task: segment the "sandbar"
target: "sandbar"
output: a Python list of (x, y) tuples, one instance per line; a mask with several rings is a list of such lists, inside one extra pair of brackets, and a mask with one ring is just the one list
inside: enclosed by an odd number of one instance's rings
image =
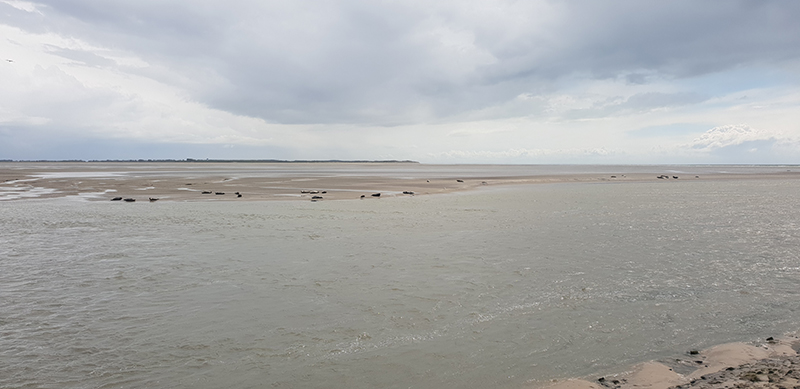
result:
[(275, 166), (267, 164), (232, 164), (221, 165), (198, 163), (59, 163), (5, 162), (0, 164), (0, 200), (19, 200), (35, 198), (77, 197), (95, 201), (107, 201), (116, 197), (131, 198), (141, 201), (156, 199), (160, 201), (214, 201), (323, 200), (368, 199), (452, 193), (490, 186), (576, 182), (599, 183), (658, 182), (666, 185), (677, 181), (775, 179), (800, 179), (800, 169), (773, 168), (760, 172), (697, 174), (692, 173), (677, 175), (655, 166), (645, 173), (640, 166), (633, 173), (619, 166), (619, 172), (605, 173), (571, 173), (523, 175), (459, 175), (456, 168), (441, 174), (429, 173), (417, 176), (413, 167), (408, 175), (397, 174), (390, 170), (382, 175), (379, 164), (346, 164), (348, 174), (334, 174), (343, 164), (291, 164), (292, 169), (273, 174)]

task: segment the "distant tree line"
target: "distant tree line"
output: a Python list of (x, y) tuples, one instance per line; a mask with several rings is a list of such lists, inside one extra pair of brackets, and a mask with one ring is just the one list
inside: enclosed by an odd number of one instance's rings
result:
[(136, 162), (190, 162), (194, 163), (198, 162), (205, 163), (418, 163), (420, 162), (409, 160), (289, 160), (267, 159), (201, 159), (188, 158), (184, 159), (133, 159), (123, 160), (119, 159), (91, 160), (22, 160), (16, 160), (6, 159), (0, 160), (0, 162), (82, 162), (123, 162), (127, 163)]

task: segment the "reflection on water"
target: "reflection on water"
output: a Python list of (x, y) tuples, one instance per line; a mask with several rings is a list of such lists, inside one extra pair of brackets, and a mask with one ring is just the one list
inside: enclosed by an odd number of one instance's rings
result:
[(798, 250), (800, 243), (800, 181), (760, 180), (754, 181), (598, 184), (560, 184), (496, 188), (443, 196), (423, 196), (376, 201), (129, 204), (123, 207), (111, 202), (82, 202), (65, 199), (1, 202), (0, 267), (0, 387), (257, 387), (516, 387), (553, 378), (615, 371), (635, 362), (678, 354), (690, 349), (728, 341), (753, 339), (797, 329), (800, 318)]

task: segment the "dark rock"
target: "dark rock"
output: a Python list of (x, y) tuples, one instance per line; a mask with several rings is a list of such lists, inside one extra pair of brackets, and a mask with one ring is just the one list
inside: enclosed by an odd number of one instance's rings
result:
[(743, 374), (738, 378), (744, 381), (757, 382), (761, 381), (759, 376), (758, 378), (758, 373), (751, 372), (747, 372)]
[(137, 201), (133, 198), (127, 198), (123, 200), (126, 202), (133, 202)]
[(605, 381), (605, 377), (601, 377), (596, 381), (600, 382), (604, 382)]
[(463, 180), (459, 179), (458, 179), (456, 181), (461, 183), (465, 182)]
[(370, 196), (374, 197), (380, 197), (381, 195), (381, 193), (375, 193)]
[(699, 351), (697, 350), (693, 350), (689, 351), (689, 354), (692, 355), (698, 355), (699, 353)]
[(223, 195), (226, 193), (222, 192), (215, 192), (215, 195)]
[(122, 197), (115, 197), (110, 200), (112, 201), (118, 201), (122, 200)]

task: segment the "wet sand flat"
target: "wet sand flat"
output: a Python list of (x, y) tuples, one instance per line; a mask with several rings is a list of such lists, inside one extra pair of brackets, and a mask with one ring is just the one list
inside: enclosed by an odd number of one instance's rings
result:
[(385, 197), (450, 193), (488, 186), (572, 182), (602, 183), (647, 182), (668, 182), (692, 180), (795, 179), (800, 177), (799, 169), (767, 168), (763, 172), (747, 169), (730, 173), (710, 172), (708, 168), (680, 167), (684, 171), (679, 175), (661, 167), (629, 169), (618, 167), (618, 173), (610, 167), (603, 173), (586, 173), (577, 168), (572, 172), (548, 172), (547, 168), (539, 168), (536, 174), (528, 174), (518, 166), (507, 174), (502, 166), (497, 168), (498, 174), (481, 172), (460, 175), (458, 166), (440, 171), (416, 164), (391, 163), (387, 164), (373, 163), (276, 163), (101, 163), (65, 162), (61, 163), (0, 163), (0, 199), (11, 200), (76, 196), (99, 201), (120, 197), (146, 201), (151, 198), (168, 201), (195, 201), (310, 200), (316, 196), (329, 200), (371, 198), (378, 193)]

